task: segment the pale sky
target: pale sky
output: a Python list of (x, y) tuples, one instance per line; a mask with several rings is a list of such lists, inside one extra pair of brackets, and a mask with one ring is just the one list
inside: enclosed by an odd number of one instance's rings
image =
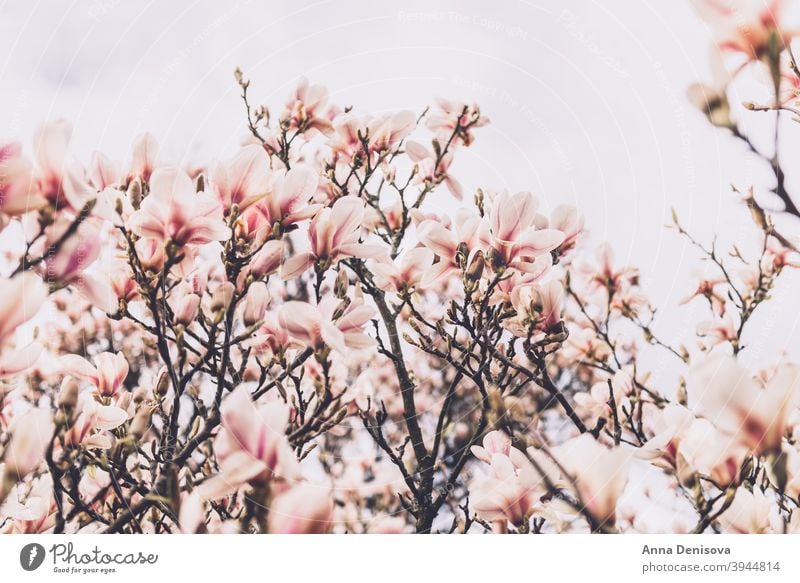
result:
[[(701, 304), (676, 311), (677, 302), (692, 289), (691, 269), (698, 264), (674, 232), (664, 228), (673, 205), (699, 239), (740, 240), (747, 219), (728, 185), (770, 187), (768, 170), (725, 133), (711, 128), (684, 98), (687, 85), (709, 77), (710, 33), (684, 0), (595, 0), (481, 2), (477, 0), (444, 2), (414, 1), (399, 3), (350, 2), (174, 2), (99, 0), (88, 2), (0, 0), (0, 139), (19, 138), (29, 147), (32, 130), (42, 120), (64, 117), (74, 122), (74, 152), (85, 162), (95, 148), (124, 160), (134, 135), (151, 130), (174, 161), (214, 159), (231, 155), (244, 132), (243, 110), (231, 72), (238, 65), (252, 81), (253, 100), (278, 108), (299, 75), (328, 85), (334, 101), (370, 112), (406, 108), (421, 111), (436, 95), (477, 102), (492, 122), (451, 169), (469, 193), (479, 186), (535, 191), (550, 208), (563, 201), (577, 205), (586, 215), (593, 242), (611, 241), (621, 262), (640, 264), (650, 296), (671, 315), (659, 324), (667, 336), (691, 337)], [(796, 313), (787, 304), (800, 292), (800, 278), (791, 276), (760, 320), (758, 345), (746, 357), (759, 359), (799, 338)], [(769, 126), (766, 114), (744, 113), (748, 126)], [(786, 136), (798, 146), (800, 126), (787, 120)], [(786, 231), (800, 234), (800, 225), (790, 219)]]

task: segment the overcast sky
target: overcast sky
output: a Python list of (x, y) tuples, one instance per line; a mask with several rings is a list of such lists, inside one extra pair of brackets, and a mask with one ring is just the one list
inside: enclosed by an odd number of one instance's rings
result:
[[(29, 146), (32, 129), (42, 120), (64, 117), (74, 122), (74, 152), (85, 161), (94, 148), (124, 159), (134, 136), (146, 129), (154, 133), (174, 161), (206, 160), (231, 155), (243, 133), (243, 112), (231, 71), (239, 65), (253, 82), (253, 100), (278, 107), (300, 74), (328, 85), (334, 101), (366, 111), (421, 109), (436, 95), (476, 101), (493, 122), (452, 169), (466, 188), (485, 187), (536, 191), (550, 208), (563, 201), (578, 205), (587, 216), (593, 242), (611, 241), (620, 261), (640, 264), (652, 296), (673, 314), (660, 324), (667, 335), (689, 335), (702, 306), (674, 311), (677, 301), (690, 291), (694, 258), (673, 232), (665, 229), (673, 205), (700, 239), (740, 240), (746, 218), (728, 185), (769, 187), (769, 172), (725, 134), (712, 129), (684, 98), (690, 82), (709, 77), (710, 33), (685, 1), (577, 0), (491, 3), (478, 1), (380, 3), (376, 2), (286, 2), (154, 2), (0, 1), (0, 137), (22, 139)], [(800, 290), (794, 277), (762, 317), (760, 346), (749, 354), (755, 359), (798, 338), (795, 310), (787, 304)], [(763, 114), (747, 114), (748, 125), (770, 123)], [(788, 125), (786, 133), (797, 143), (800, 126)], [(790, 222), (786, 228), (800, 234), (800, 226)]]

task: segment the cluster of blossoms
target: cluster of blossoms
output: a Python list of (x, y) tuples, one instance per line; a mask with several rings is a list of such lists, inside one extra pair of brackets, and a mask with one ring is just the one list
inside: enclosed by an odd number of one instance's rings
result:
[[(153, 136), (140, 137), (125, 165), (97, 153), (86, 167), (69, 154), (70, 128), (64, 121), (44, 125), (35, 136), (32, 160), (17, 142), (0, 146), (0, 526), (3, 532), (264, 532), (279, 533), (364, 532), (800, 532), (800, 369), (784, 360), (758, 372), (742, 369), (737, 356), (747, 348), (745, 330), (783, 272), (799, 265), (794, 244), (775, 230), (771, 217), (749, 196), (758, 255), (751, 259), (741, 250), (723, 260), (674, 223), (718, 272), (701, 280), (687, 302), (707, 301), (710, 319), (699, 326), (696, 339), (674, 346), (656, 335), (655, 313), (635, 267), (618, 265), (609, 246), (587, 251), (583, 217), (570, 205), (543, 210), (535, 194), (478, 189), (470, 195), (451, 173), (454, 160), (487, 121), (475, 105), (439, 100), (431, 110), (370, 116), (330, 103), (326, 89), (301, 80), (278, 115), (249, 105), (250, 83), (237, 71), (247, 114), (248, 136), (232, 159), (186, 170), (163, 159)], [(758, 16), (744, 28), (737, 12), (736, 26), (720, 25), (720, 45), (751, 62), (763, 60), (783, 33), (777, 21)], [(672, 360), (680, 378), (663, 386), (648, 369), (654, 352)]]

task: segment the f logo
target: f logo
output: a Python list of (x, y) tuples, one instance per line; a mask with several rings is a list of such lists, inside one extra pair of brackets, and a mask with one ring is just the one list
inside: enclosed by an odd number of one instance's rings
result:
[(33, 571), (41, 566), (45, 558), (46, 553), (44, 547), (37, 543), (31, 543), (24, 546), (20, 552), (20, 564), (25, 571)]

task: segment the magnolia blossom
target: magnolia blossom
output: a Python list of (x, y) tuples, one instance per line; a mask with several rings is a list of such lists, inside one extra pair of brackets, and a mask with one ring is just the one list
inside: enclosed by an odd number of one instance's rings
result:
[(595, 440), (591, 435), (585, 433), (555, 448), (554, 453), (555, 458), (560, 464), (575, 480), (580, 501), (599, 523), (605, 525), (614, 525), (616, 518), (616, 508), (617, 502), (628, 481), (631, 453), (620, 447), (609, 449)]
[(323, 209), (312, 221), (309, 230), (310, 252), (300, 253), (290, 258), (284, 263), (281, 274), (284, 279), (291, 279), (300, 275), (318, 261), (325, 267), (333, 264), (341, 258), (352, 257), (379, 259), (385, 257), (385, 250), (379, 246), (360, 243), (361, 226), (364, 215), (364, 202), (358, 198), (348, 196), (337, 200), (332, 207)]
[(736, 437), (743, 445), (759, 454), (780, 451), (782, 439), (788, 428), (788, 416), (797, 401), (800, 384), (800, 370), (793, 365), (782, 366), (763, 388), (746, 370), (741, 367), (733, 356), (715, 354), (694, 365), (690, 371), (687, 387), (690, 393), (697, 395), (699, 411), (720, 430)]
[[(755, 487), (752, 491), (740, 486), (735, 492), (733, 500), (728, 509), (721, 515), (720, 520), (726, 531), (741, 534), (760, 534), (773, 532), (772, 521), (773, 502), (766, 493)], [(725, 502), (721, 499), (715, 506), (719, 507)]]
[(304, 302), (288, 302), (279, 311), (279, 320), (290, 336), (317, 350), (330, 346), (342, 354), (346, 353), (348, 348), (355, 349), (365, 348), (375, 345), (375, 340), (363, 332), (363, 327), (375, 314), (375, 309), (359, 300), (351, 302), (334, 322), (332, 318), (337, 310), (337, 301), (333, 298), (327, 297), (317, 306)]
[(450, 153), (441, 157), (437, 164), (435, 154), (423, 145), (417, 142), (409, 140), (405, 143), (406, 150), (409, 156), (417, 165), (418, 171), (417, 180), (422, 182), (435, 183), (442, 180), (452, 195), (458, 200), (462, 200), (463, 196), (463, 189), (459, 182), (452, 177), (449, 173), (449, 168), (455, 157)]
[(751, 59), (758, 59), (769, 49), (770, 35), (775, 34), (781, 47), (789, 43), (794, 33), (782, 24), (782, 15), (785, 4), (784, 0), (692, 0), (692, 4), (700, 16), (710, 27), (720, 50), (745, 54)]
[(39, 276), (30, 272), (23, 272), (9, 279), (0, 278), (0, 346), (13, 335), (18, 326), (32, 318), (38, 312), (48, 295), (47, 287)]
[(79, 399), (74, 415), (74, 421), (69, 428), (65, 437), (65, 445), (70, 446), (82, 446), (87, 448), (110, 449), (112, 443), (107, 432), (118, 427), (127, 421), (128, 415), (125, 410), (115, 405), (104, 405), (97, 402), (90, 395), (84, 394)]
[(150, 179), (150, 193), (142, 203), (140, 209), (131, 215), (128, 227), (139, 236), (153, 238), (160, 241), (170, 241), (180, 247), (187, 245), (200, 245), (215, 241), (225, 240), (230, 236), (230, 232), (223, 222), (222, 208), (219, 202), (209, 193), (196, 191), (194, 183), (184, 171), (173, 167), (166, 167), (155, 170)]
[[(13, 480), (20, 480), (36, 469), (43, 462), (45, 453), (53, 434), (54, 425), (51, 419), (50, 412), (39, 408), (33, 408), (20, 416), (14, 418), (9, 429), (11, 437), (9, 442), (6, 446), (3, 456), (5, 467), (4, 480), (7, 476)], [(0, 488), (3, 493), (8, 489)], [(0, 493), (0, 500), (4, 497)]]
[(71, 139), (72, 129), (71, 125), (63, 119), (54, 122), (41, 125), (37, 130), (34, 137), (34, 149), (38, 165), (39, 192), (55, 209), (70, 209), (74, 211), (80, 210), (88, 200), (97, 193), (84, 178), (83, 170), (69, 159), (69, 143)]
[(21, 146), (17, 143), (0, 144), (0, 216), (19, 216), (38, 209), (46, 204), (46, 200), (40, 193), (35, 180), (31, 163), (21, 155)]
[(487, 521), (493, 522), (506, 520), (516, 526), (520, 526), (528, 521), (537, 507), (537, 502), (544, 492), (541, 488), (541, 478), (529, 462), (517, 467), (507, 455), (496, 453), (491, 455), (489, 476), (473, 483), (473, 497), (471, 501), (473, 509)]
[(279, 534), (319, 534), (327, 532), (330, 528), (332, 520), (334, 507), (330, 491), (325, 488), (307, 483), (300, 483), (275, 497), (269, 509), (268, 522), (268, 529), (270, 533)]
[(282, 403), (270, 403), (257, 409), (246, 386), (239, 385), (224, 401), (222, 409), (222, 429), (216, 439), (216, 447), (220, 462), (220, 472), (199, 486), (198, 494), (205, 499), (215, 499), (226, 495), (251, 480), (275, 477), (293, 479), (296, 475), (296, 459), (284, 434), (289, 418), (289, 408)]
[(431, 267), (434, 261), (434, 254), (430, 249), (419, 247), (409, 250), (402, 254), (397, 260), (384, 262), (376, 261), (371, 267), (375, 275), (376, 283), (382, 290), (400, 292), (407, 290), (414, 290), (421, 282), (424, 275)]
[(99, 395), (103, 397), (113, 397), (117, 395), (129, 372), (129, 365), (124, 355), (120, 353), (103, 352), (94, 357), (94, 365), (78, 355), (66, 355), (60, 358), (60, 362), (63, 372), (88, 381), (96, 388)]
[(532, 193), (522, 192), (513, 195), (503, 192), (494, 199), (490, 218), (491, 228), (491, 244), (493, 252), (491, 263), (496, 270), (512, 269), (524, 272), (534, 272), (540, 269), (535, 262), (536, 258), (558, 248), (566, 238), (563, 232), (553, 229), (537, 228), (537, 215), (538, 201)]
[(243, 215), (243, 219), (249, 233), (271, 232), (276, 225), (284, 228), (314, 216), (322, 206), (318, 204), (310, 204), (310, 200), (317, 190), (319, 178), (315, 172), (310, 168), (301, 164), (293, 166), (291, 170), (274, 174), (271, 179), (271, 187), (265, 198), (248, 207)]
[(429, 287), (437, 281), (460, 271), (459, 256), (462, 246), (466, 248), (468, 255), (465, 259), (468, 265), (476, 253), (489, 245), (489, 228), (487, 223), (479, 217), (463, 210), (458, 213), (455, 222), (455, 232), (452, 232), (439, 222), (432, 219), (425, 219), (417, 226), (417, 235), (421, 243), (432, 251), (440, 259), (424, 275), (421, 282), (422, 287)]
[(601, 381), (593, 385), (588, 393), (580, 393), (575, 395), (574, 400), (578, 406), (595, 418), (604, 417), (608, 419), (612, 414), (611, 397), (613, 389), (614, 401), (618, 416), (622, 416), (622, 410), (626, 396), (631, 392), (632, 379), (625, 371), (617, 371), (610, 381)]
[(227, 164), (218, 164), (211, 176), (214, 190), (224, 209), (228, 212), (232, 205), (237, 205), (241, 212), (267, 195), (269, 187), (269, 171), (268, 160), (263, 148), (254, 144), (243, 147)]

